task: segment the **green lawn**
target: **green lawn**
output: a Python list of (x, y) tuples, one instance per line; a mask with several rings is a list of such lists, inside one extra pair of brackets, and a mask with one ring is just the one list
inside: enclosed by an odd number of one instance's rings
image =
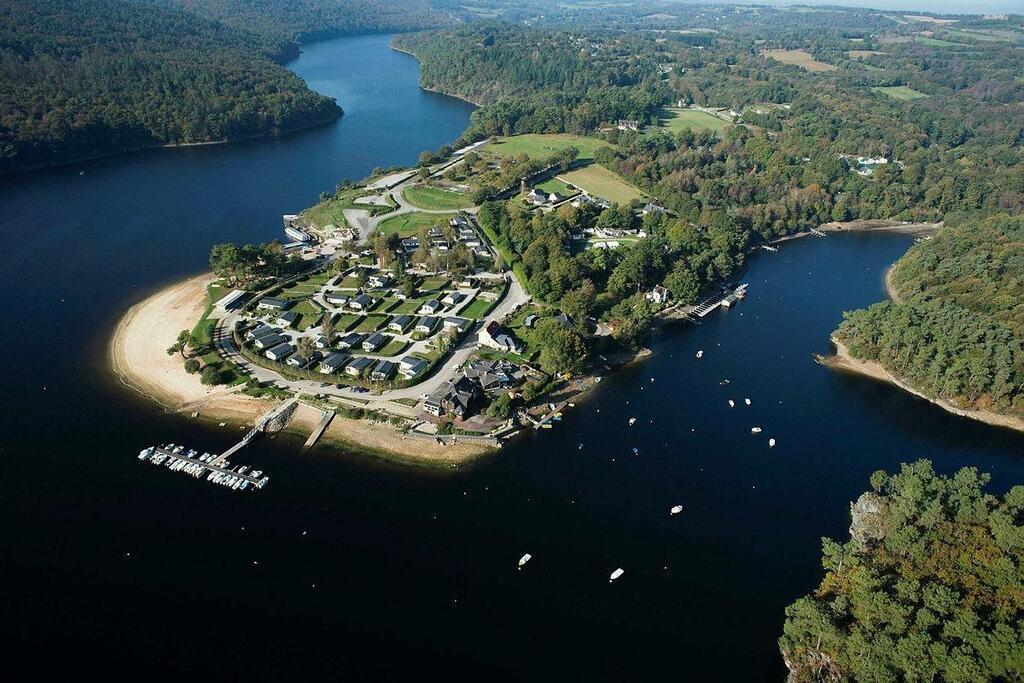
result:
[(536, 186), (544, 192), (547, 193), (555, 192), (564, 197), (577, 194), (577, 190), (571, 190), (565, 182), (557, 178), (550, 178), (539, 184)]
[(440, 225), (448, 220), (447, 216), (415, 212), (402, 214), (386, 219), (379, 224), (378, 231), (382, 234), (389, 234), (396, 233), (403, 238), (417, 235), (420, 229), (426, 226)]
[(402, 302), (390, 312), (394, 314), (406, 314), (415, 313), (421, 305), (433, 297), (412, 298)]
[(559, 175), (562, 179), (592, 194), (620, 204), (627, 204), (634, 199), (644, 198), (644, 194), (638, 189), (611, 171), (596, 163)]
[(574, 145), (580, 151), (579, 160), (592, 160), (596, 151), (602, 147), (612, 147), (613, 145), (597, 138), (564, 134), (525, 134), (511, 137), (500, 137), (482, 148), (486, 151), (501, 156), (514, 156), (524, 153), (533, 158), (545, 158)]
[(342, 314), (335, 320), (335, 328), (337, 332), (347, 331), (362, 320), (362, 317), (354, 314)]
[(472, 206), (472, 201), (464, 195), (454, 191), (428, 186), (414, 186), (404, 190), (404, 197), (410, 203), (422, 209), (439, 210), (455, 210), (468, 208)]
[(338, 287), (344, 289), (354, 289), (358, 288), (358, 279), (353, 276), (345, 276), (342, 280)]
[(361, 317), (363, 318), (354, 330), (358, 332), (369, 332), (377, 330), (390, 317), (386, 315), (369, 315)]
[(901, 101), (910, 101), (928, 98), (929, 96), (906, 86), (892, 86), (888, 87), (875, 87), (871, 88), (873, 92), (880, 93)]
[(407, 342), (400, 339), (393, 339), (374, 355), (385, 356), (393, 356), (402, 353), (410, 344)]
[(439, 290), (447, 286), (450, 282), (448, 278), (434, 277), (427, 277), (422, 282), (420, 288), (424, 291), (432, 291)]
[(489, 308), (492, 306), (493, 302), (484, 300), (479, 297), (460, 311), (459, 316), (472, 319), (478, 319), (485, 315)]
[(706, 129), (721, 131), (732, 124), (720, 118), (702, 111), (673, 108), (666, 108), (659, 114), (659, 126), (673, 133), (689, 128), (693, 130)]
[(314, 304), (309, 300), (302, 300), (293, 306), (290, 310), (300, 314), (301, 317), (297, 325), (298, 331), (303, 331), (312, 326), (317, 324), (322, 315), (322, 311)]

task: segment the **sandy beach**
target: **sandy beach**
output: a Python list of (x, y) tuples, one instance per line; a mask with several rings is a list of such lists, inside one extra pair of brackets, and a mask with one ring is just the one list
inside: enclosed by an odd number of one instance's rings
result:
[(880, 364), (855, 358), (844, 344), (833, 337), (832, 341), (836, 348), (836, 355), (828, 357), (819, 357), (820, 362), (830, 368), (861, 375), (892, 384), (916, 396), (925, 399), (951, 413), (995, 426), (1024, 431), (1024, 420), (988, 411), (963, 409), (947, 400), (932, 398), (928, 396), (894, 376)]
[[(108, 354), (111, 367), (123, 383), (167, 409), (210, 421), (229, 423), (232, 428), (249, 423), (272, 407), (276, 401), (251, 398), (239, 392), (240, 387), (206, 387), (200, 383), (199, 376), (186, 374), (180, 354), (168, 355), (165, 350), (174, 343), (181, 330), (192, 328), (201, 316), (206, 303), (206, 286), (214, 277), (206, 273), (172, 285), (157, 292), (128, 310), (118, 323), (112, 336)], [(471, 443), (441, 444), (433, 439), (408, 436), (390, 426), (339, 417), (334, 419), (318, 445), (335, 444), (344, 449), (411, 463), (450, 466), (470, 461), (495, 449)], [(320, 419), (319, 410), (303, 405), (287, 429), (291, 432), (309, 434)]]
[(119, 322), (112, 336), (109, 351), (110, 365), (124, 383), (168, 408), (178, 407), (183, 403), (206, 398), (218, 389), (202, 386), (198, 375), (190, 375), (184, 371), (183, 360), (179, 354), (168, 355), (165, 350), (173, 344), (181, 330), (191, 330), (202, 314), (206, 300), (205, 287), (214, 277), (207, 272), (161, 290), (129, 309)]

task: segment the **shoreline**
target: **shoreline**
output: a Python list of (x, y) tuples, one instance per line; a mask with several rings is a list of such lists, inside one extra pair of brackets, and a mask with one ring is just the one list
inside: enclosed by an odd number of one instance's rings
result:
[[(444, 91), (440, 89), (427, 87), (420, 82), (418, 85), (422, 90), (455, 98), (473, 105), (478, 108), (486, 106), (474, 101), (465, 96)], [(389, 43), (390, 49), (409, 56), (416, 60), (418, 65), (420, 62), (418, 56), (412, 52)]]
[(10, 173), (0, 175), (0, 177), (16, 177), (40, 171), (49, 170), (126, 155), (149, 151), (166, 149), (170, 150), (197, 147), (226, 145), (238, 143), (279, 138), (296, 133), (302, 132), (325, 126), (336, 121), (344, 116), (344, 110), (338, 105), (340, 111), (336, 116), (313, 122), (306, 125), (276, 132), (260, 133), (234, 138), (208, 141), (188, 142), (157, 143), (124, 149), (115, 150), (58, 161), (51, 163), (37, 164), (20, 168)]
[[(849, 221), (834, 221), (822, 224), (813, 229), (822, 233), (855, 232), (890, 232), (912, 234), (925, 234), (937, 231), (944, 225), (944, 221), (933, 223), (921, 222), (907, 223), (890, 219), (857, 219)], [(771, 246), (814, 235), (813, 230), (809, 230), (768, 240), (764, 244)]]
[[(815, 355), (816, 360), (829, 369), (859, 375), (889, 384), (931, 403), (952, 414), (984, 423), (993, 426), (1024, 432), (1024, 419), (984, 410), (962, 408), (946, 399), (930, 397), (897, 376), (877, 362), (861, 360), (852, 355), (847, 346), (833, 335), (829, 338), (836, 350), (832, 356)], [(874, 230), (895, 229), (901, 232), (913, 233), (932, 232), (942, 226), (942, 222), (935, 224), (900, 224), (887, 228), (879, 226), (862, 228), (844, 228), (847, 229)], [(884, 288), (889, 299), (895, 303), (902, 303), (902, 298), (893, 281), (895, 263), (886, 268), (883, 278)]]
[[(182, 413), (215, 426), (223, 421), (234, 427), (250, 423), (276, 403), (268, 399), (254, 398), (240, 393), (241, 386), (206, 387), (200, 383), (198, 374), (190, 375), (185, 372), (181, 354), (168, 355), (166, 351), (181, 330), (193, 328), (206, 306), (206, 284), (215, 278), (211, 273), (202, 273), (159, 289), (128, 309), (117, 322), (107, 348), (107, 364), (121, 384), (170, 412)], [(452, 468), (470, 463), (499, 449), (466, 442), (443, 445), (432, 439), (409, 436), (388, 425), (379, 425), (366, 420), (353, 420), (337, 415), (312, 450), (330, 446), (340, 447), (347, 452), (410, 465)], [(286, 427), (286, 432), (308, 435), (319, 420), (319, 411), (305, 405), (299, 417)]]
[(830, 369), (862, 376), (895, 386), (911, 394), (927, 401), (955, 415), (967, 418), (993, 426), (1024, 432), (1024, 419), (1017, 418), (983, 410), (964, 409), (945, 399), (930, 397), (898, 378), (877, 362), (860, 360), (853, 356), (845, 345), (833, 336), (831, 340), (837, 351), (831, 356), (815, 356), (819, 363)]

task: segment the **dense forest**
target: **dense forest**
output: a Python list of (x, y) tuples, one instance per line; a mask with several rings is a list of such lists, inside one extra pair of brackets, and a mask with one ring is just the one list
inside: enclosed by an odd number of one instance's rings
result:
[(889, 301), (847, 314), (835, 335), (856, 357), (877, 362), (928, 395), (952, 401), (965, 408), (993, 410), (1024, 418), (1024, 220), (1024, 216), (997, 215), (986, 219), (957, 219), (931, 239), (915, 246), (896, 264), (891, 279), (900, 297), (899, 303)]
[(419, 0), (362, 1), (324, 0), (258, 0), (8, 0), (0, 4), (0, 174), (158, 145), (228, 140), (282, 133), (331, 121), (342, 113), (333, 99), (316, 94), (279, 62), (297, 55), (297, 38), (357, 31), (412, 28), (439, 23)]
[(790, 669), (790, 681), (963, 681), (1020, 680), (1024, 675), (1024, 486), (1015, 486), (1002, 497), (985, 492), (990, 476), (966, 467), (951, 477), (937, 475), (927, 460), (903, 466), (898, 474), (875, 473), (871, 478), (872, 489), (852, 505), (851, 539), (845, 543), (823, 539), (822, 565), (827, 573), (816, 591), (788, 606), (780, 647)]
[(172, 8), (179, 8), (238, 30), (272, 36), (284, 41), (301, 41), (347, 34), (388, 31), (408, 31), (439, 26), (450, 21), (448, 13), (433, 9), (429, 0), (132, 0), (137, 2)]

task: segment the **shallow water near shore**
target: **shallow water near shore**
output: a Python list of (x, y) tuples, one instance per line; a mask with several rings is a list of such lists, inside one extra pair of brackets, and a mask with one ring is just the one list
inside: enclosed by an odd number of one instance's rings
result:
[[(844, 537), (850, 501), (866, 488), (871, 471), (925, 456), (943, 473), (971, 464), (991, 473), (997, 491), (1024, 480), (1024, 436), (964, 420), (882, 383), (832, 372), (814, 363), (812, 353), (825, 353), (842, 312), (883, 298), (882, 272), (911, 245), (911, 236), (855, 233), (799, 240), (751, 259), (748, 297), (735, 308), (658, 334), (651, 357), (607, 379), (553, 430), (530, 434), (475, 466), (440, 474), (320, 447), (299, 456), (300, 436), (254, 442), (233, 459), (268, 471), (273, 481), (257, 495), (235, 493), (136, 461), (141, 446), (169, 441), (211, 451), (231, 444), (238, 432), (167, 415), (140, 400), (105, 372), (105, 335), (127, 307), (157, 287), (203, 269), (210, 242), (279, 238), (281, 213), (297, 211), (342, 177), (362, 177), (375, 165), (410, 163), (420, 150), (453, 140), (468, 122), (469, 104), (417, 90), (415, 61), (387, 49), (387, 36), (338, 39), (309, 47), (292, 67), (318, 90), (337, 96), (347, 115), (335, 125), (272, 142), (149, 152), (0, 181), (4, 248), (0, 270), (9, 325), (38, 331), (5, 372), (0, 439), (0, 496), (10, 595), (0, 610), (0, 637), (40, 671), (109, 667), (153, 677), (198, 673), (205, 679), (275, 678), (404, 679), (441, 672), (456, 676), (622, 679), (777, 680), (784, 674), (776, 646), (786, 604), (817, 586), (820, 536)], [(515, 564), (525, 552), (534, 557), (522, 571)], [(612, 585), (607, 578), (619, 566), (626, 574)]]

